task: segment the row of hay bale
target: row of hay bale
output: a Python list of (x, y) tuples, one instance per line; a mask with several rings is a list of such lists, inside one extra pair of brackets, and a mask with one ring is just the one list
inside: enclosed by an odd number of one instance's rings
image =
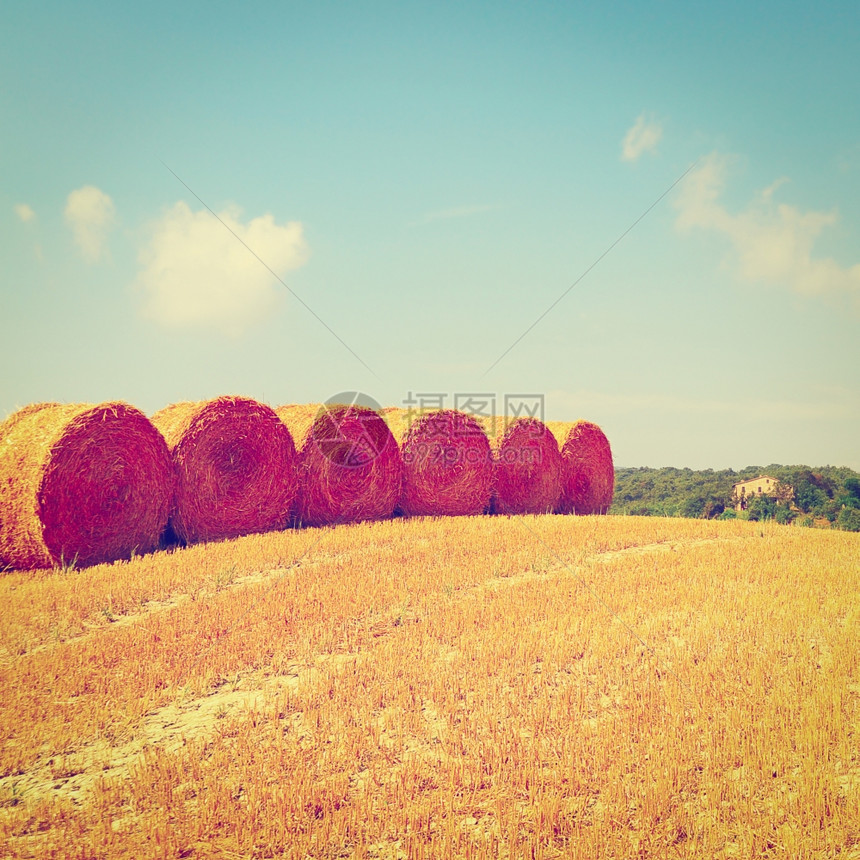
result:
[(451, 409), (420, 414), (398, 409), (373, 410), (363, 406), (288, 405), (276, 410), (246, 397), (222, 397), (207, 402), (174, 404), (148, 418), (133, 406), (117, 402), (98, 405), (33, 404), (14, 413), (0, 424), (0, 566), (25, 569), (71, 564), (85, 566), (150, 552), (166, 542), (195, 543), (300, 525), (320, 526), (404, 516), (564, 513), (606, 513), (612, 501), (614, 474), (610, 445), (601, 430), (591, 422), (545, 423), (533, 418), (479, 418)]

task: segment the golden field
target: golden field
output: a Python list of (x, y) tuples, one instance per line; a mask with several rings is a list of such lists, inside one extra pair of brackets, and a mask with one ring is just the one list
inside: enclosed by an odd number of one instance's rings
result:
[(358, 858), (860, 857), (860, 535), (753, 523), (644, 518), (547, 516), (405, 520), (258, 535), (85, 569), (6, 573), (0, 577), (0, 856), (41, 858)]

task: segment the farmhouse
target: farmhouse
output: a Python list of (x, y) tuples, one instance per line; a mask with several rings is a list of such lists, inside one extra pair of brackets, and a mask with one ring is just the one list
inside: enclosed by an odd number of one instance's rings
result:
[(767, 476), (760, 476), (755, 478), (737, 483), (733, 485), (733, 498), (735, 502), (735, 506), (737, 510), (744, 510), (747, 499), (754, 495), (775, 495), (777, 486), (779, 483), (778, 479)]

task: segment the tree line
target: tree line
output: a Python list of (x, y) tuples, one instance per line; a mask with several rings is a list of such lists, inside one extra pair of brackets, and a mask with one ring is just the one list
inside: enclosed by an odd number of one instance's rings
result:
[[(783, 523), (797, 522), (802, 525), (825, 525), (860, 532), (860, 473), (845, 467), (771, 466), (751, 466), (741, 470), (699, 470), (671, 468), (615, 468), (616, 482), (611, 514), (703, 518), (741, 518), (753, 520), (773, 519)], [(766, 474), (777, 479), (781, 484), (773, 496), (748, 496), (744, 511), (736, 511), (732, 485)]]

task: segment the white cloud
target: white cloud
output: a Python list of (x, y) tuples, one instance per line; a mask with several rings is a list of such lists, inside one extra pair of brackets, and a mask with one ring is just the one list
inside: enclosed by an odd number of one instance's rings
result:
[(738, 274), (745, 280), (781, 284), (805, 295), (848, 294), (860, 302), (860, 263), (845, 269), (831, 258), (815, 258), (812, 252), (815, 241), (824, 229), (837, 221), (837, 212), (802, 211), (795, 206), (774, 203), (774, 193), (788, 180), (781, 178), (761, 192), (740, 212), (732, 215), (720, 202), (730, 161), (727, 157), (713, 152), (685, 179), (675, 203), (679, 213), (676, 223), (681, 231), (697, 227), (726, 235), (732, 244)]
[(35, 219), (36, 213), (29, 205), (22, 203), (23, 204), (18, 204), (13, 208), (16, 214), (22, 222), (26, 223)]
[(636, 161), (645, 152), (653, 152), (662, 137), (663, 129), (659, 122), (653, 119), (648, 120), (643, 113), (638, 118), (633, 126), (628, 130), (622, 145), (622, 160), (629, 161)]
[[(151, 237), (140, 253), (141, 270), (137, 283), (144, 295), (143, 313), (150, 318), (167, 327), (203, 326), (237, 336), (271, 311), (284, 289), (260, 261), (279, 275), (303, 265), (308, 255), (302, 226), (298, 221), (277, 225), (270, 213), (245, 223), (240, 222), (238, 209), (219, 213), (222, 223), (206, 210), (194, 212), (180, 200), (153, 225)], [(225, 224), (246, 243), (247, 248), (225, 228)]]
[(75, 241), (87, 261), (95, 263), (107, 253), (107, 235), (115, 219), (115, 207), (110, 197), (95, 186), (85, 186), (70, 193), (65, 208), (65, 217), (73, 232)]

